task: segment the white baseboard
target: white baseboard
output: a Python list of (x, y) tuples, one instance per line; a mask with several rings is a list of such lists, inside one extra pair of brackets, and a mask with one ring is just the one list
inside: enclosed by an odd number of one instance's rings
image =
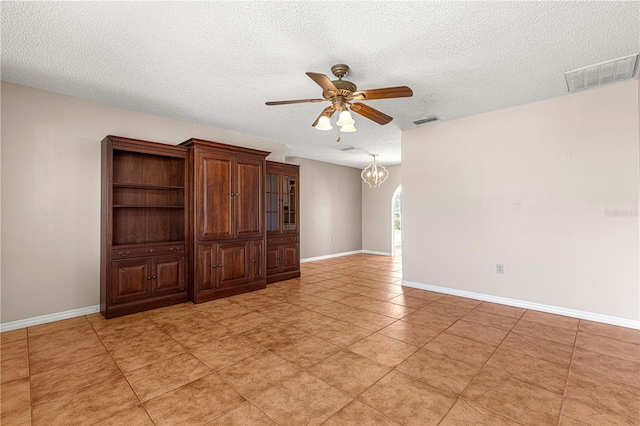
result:
[(301, 258), (300, 263), (312, 262), (313, 261), (324, 260), (339, 257), (351, 255), (356, 254), (360, 254), (364, 252), (361, 250), (356, 250), (354, 251), (344, 252), (325, 255), (307, 258), (302, 259)]
[(386, 252), (367, 250), (362, 250), (363, 255), (364, 254), (368, 254), (386, 256), (392, 256), (392, 253), (390, 252)]
[(72, 318), (95, 313), (99, 312), (101, 306), (97, 305), (81, 308), (50, 314), (0, 324), (0, 332), (10, 331), (18, 329), (52, 322)]
[(592, 321), (635, 329), (640, 329), (640, 321), (633, 320), (584, 311), (531, 302), (526, 301), (495, 296), (455, 289), (414, 282), (403, 280), (402, 283), (403, 286), (474, 299), (500, 304), (534, 310)]

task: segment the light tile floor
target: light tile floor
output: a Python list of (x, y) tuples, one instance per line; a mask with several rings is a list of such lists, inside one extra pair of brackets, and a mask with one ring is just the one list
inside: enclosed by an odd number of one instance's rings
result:
[(356, 255), (302, 265), (302, 278), (269, 285), (267, 289), (198, 305), (188, 303), (110, 320), (98, 314), (2, 333), (1, 425), (244, 425), (514, 425), (640, 425), (640, 331), (402, 287), (399, 258)]

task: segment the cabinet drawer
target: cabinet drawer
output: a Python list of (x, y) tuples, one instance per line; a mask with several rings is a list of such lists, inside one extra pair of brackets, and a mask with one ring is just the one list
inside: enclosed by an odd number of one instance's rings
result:
[(270, 244), (278, 244), (287, 243), (298, 242), (299, 240), (299, 236), (297, 235), (292, 235), (290, 236), (279, 236), (267, 237), (267, 243)]
[(120, 249), (116, 249), (112, 250), (112, 259), (124, 259), (138, 257), (145, 257), (161, 255), (166, 255), (184, 253), (185, 249), (184, 245), (172, 245), (170, 246), (148, 247), (142, 248)]

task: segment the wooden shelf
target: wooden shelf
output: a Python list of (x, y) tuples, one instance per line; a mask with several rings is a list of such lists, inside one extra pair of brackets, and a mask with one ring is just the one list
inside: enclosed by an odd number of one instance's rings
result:
[(171, 209), (184, 209), (184, 206), (178, 206), (156, 205), (113, 205), (113, 208), (150, 208)]
[(164, 185), (142, 184), (117, 183), (114, 183), (113, 186), (115, 188), (128, 188), (151, 189), (164, 189), (169, 190), (184, 189), (184, 186), (174, 186)]
[(183, 246), (186, 244), (186, 240), (169, 240), (165, 241), (158, 241), (151, 243), (143, 243), (125, 244), (113, 245), (112, 250), (137, 249), (151, 248), (155, 247), (174, 246)]

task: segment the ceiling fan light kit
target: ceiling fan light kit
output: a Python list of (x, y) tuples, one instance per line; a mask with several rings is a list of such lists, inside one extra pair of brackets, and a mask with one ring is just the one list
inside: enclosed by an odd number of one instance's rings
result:
[(351, 125), (346, 125), (341, 127), (340, 130), (340, 132), (355, 132), (356, 130), (354, 124), (349, 124)]
[(320, 116), (316, 125), (315, 126), (316, 129), (321, 130), (329, 130), (334, 129), (332, 128), (330, 118), (325, 115), (321, 115), (323, 116)]
[(331, 69), (332, 73), (338, 79), (333, 81), (323, 74), (309, 72), (305, 73), (323, 89), (322, 98), (306, 99), (284, 101), (266, 102), (266, 105), (279, 105), (300, 103), (331, 102), (331, 106), (325, 108), (312, 125), (319, 130), (328, 130), (332, 129), (330, 121), (336, 111), (340, 111), (339, 119), (337, 125), (341, 127), (340, 132), (356, 132), (354, 121), (349, 110), (382, 125), (388, 124), (393, 118), (363, 103), (354, 101), (384, 99), (404, 97), (410, 97), (414, 94), (408, 86), (402, 86), (358, 91), (355, 84), (342, 78), (349, 73), (349, 67), (344, 64), (336, 64)]
[(346, 126), (353, 125), (355, 122), (352, 117), (349, 111), (345, 109), (345, 110), (341, 111), (340, 113), (338, 122), (336, 124), (339, 126)]

